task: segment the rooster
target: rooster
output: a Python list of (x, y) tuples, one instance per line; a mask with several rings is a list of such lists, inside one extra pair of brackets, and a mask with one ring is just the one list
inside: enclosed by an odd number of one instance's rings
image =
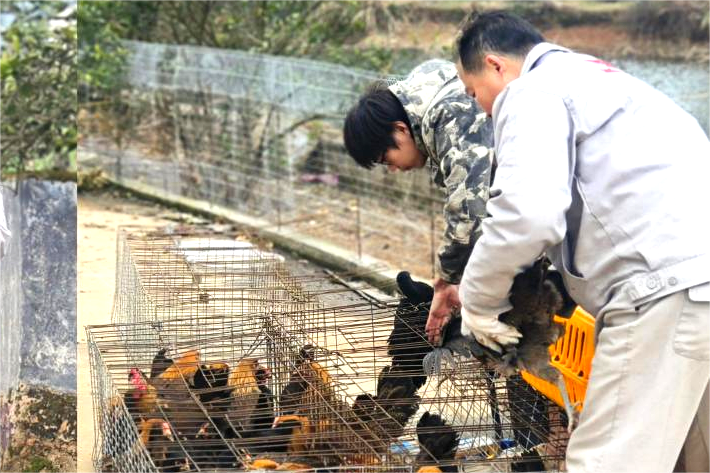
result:
[[(183, 399), (188, 392), (183, 380), (185, 377), (190, 383), (197, 369), (200, 354), (194, 350), (187, 353), (174, 362), (165, 357), (165, 351), (161, 350), (155, 357), (151, 370), (156, 376), (147, 379), (140, 369), (134, 368), (129, 369), (129, 382), (133, 387), (124, 394), (124, 401), (130, 413), (135, 417), (143, 419), (153, 417), (168, 409), (172, 408), (170, 401), (174, 401), (177, 394), (177, 399)], [(166, 367), (162, 365), (169, 362), (171, 364)]]
[(138, 421), (160, 415), (162, 410), (167, 409), (168, 405), (163, 400), (158, 390), (149, 379), (146, 379), (142, 371), (136, 368), (129, 369), (129, 383), (133, 387), (123, 394), (123, 398), (125, 405), (132, 417)]
[(523, 370), (560, 387), (568, 418), (568, 431), (572, 430), (575, 418), (574, 407), (568, 397), (561, 373), (550, 364), (549, 346), (557, 341), (564, 332), (564, 327), (552, 321), (556, 314), (569, 317), (574, 309), (574, 303), (568, 295), (553, 271), (549, 269), (549, 260), (541, 258), (530, 267), (515, 277), (509, 298), (513, 309), (499, 316), (500, 321), (514, 327), (523, 335), (517, 345), (503, 347), (503, 353), (499, 353), (479, 344), (474, 337), (461, 335), (461, 317), (453, 317), (445, 328), (442, 346), (426, 356), (424, 362), (425, 370), (429, 373), (440, 373), (442, 359), (453, 362), (452, 353), (455, 352), (466, 357), (474, 356), (488, 366), (507, 376), (513, 375)]
[[(208, 365), (208, 369), (200, 368), (206, 375), (198, 373), (195, 377), (195, 388), (210, 388), (200, 393), (200, 399), (210, 415), (210, 419), (222, 436), (227, 439), (243, 439), (239, 444), (251, 452), (265, 451), (276, 443), (260, 439), (289, 434), (291, 428), (273, 429), (275, 419), (274, 404), (274, 397), (268, 385), (271, 374), (270, 369), (259, 364), (257, 358), (243, 358), (230, 374), (226, 365), (214, 364)], [(202, 437), (206, 436), (205, 431), (210, 429), (202, 428)], [(202, 380), (209, 377), (210, 382)]]
[(223, 417), (230, 410), (231, 404), (231, 400), (232, 388), (228, 386), (228, 382), (230, 375), (230, 367), (225, 363), (214, 363), (210, 364), (201, 364), (194, 376), (191, 388), (198, 396), (199, 400), (211, 419), (219, 416)]
[(206, 419), (192, 393), (194, 379), (200, 368), (200, 353), (196, 350), (190, 350), (177, 359), (155, 377), (148, 380), (148, 391), (151, 397), (145, 396), (146, 401), (152, 398), (154, 392), (157, 396), (157, 402), (163, 416), (170, 422), (174, 432), (181, 440), (193, 437), (202, 423)]
[(288, 415), (275, 418), (274, 423), (266, 428), (250, 432), (246, 439), (247, 450), (252, 454), (268, 453), (273, 454), (294, 454), (303, 452), (307, 449), (309, 437), (312, 435), (312, 429), (310, 421), (304, 416)]
[[(185, 379), (191, 382), (200, 364), (200, 355), (198, 350), (190, 350), (174, 361), (164, 356), (164, 352), (162, 349), (154, 358), (151, 368), (151, 372), (158, 372), (156, 377), (151, 376), (151, 381), (173, 379)], [(169, 365), (165, 366), (166, 362)]]
[(287, 384), (282, 390), (279, 398), (281, 416), (301, 412), (316, 403), (323, 396), (332, 399), (334, 396), (331, 376), (315, 359), (315, 347), (307, 345), (300, 350), (298, 359), (295, 368), (291, 373)]
[(227, 385), (230, 390), (229, 407), (229, 411), (227, 417), (232, 426), (240, 432), (248, 430), (252, 421), (252, 417), (256, 409), (261, 393), (257, 376), (257, 371), (259, 368), (258, 358), (243, 358), (232, 370), (228, 378)]
[(416, 428), (417, 436), (420, 449), (419, 453), (416, 459), (416, 464), (420, 466), (417, 473), (437, 472), (441, 473), (448, 472), (458, 472), (458, 467), (455, 463), (455, 458), (460, 436), (437, 414), (432, 414), (428, 411), (421, 416)]

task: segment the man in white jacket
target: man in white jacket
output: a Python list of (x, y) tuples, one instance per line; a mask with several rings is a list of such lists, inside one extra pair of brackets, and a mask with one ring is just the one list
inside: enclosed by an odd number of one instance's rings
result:
[(0, 259), (4, 256), (7, 250), (8, 241), (10, 237), (10, 231), (9, 231), (4, 211), (2, 195), (0, 191)]
[(567, 454), (568, 471), (708, 471), (708, 382), (710, 378), (710, 227), (707, 206), (710, 196), (710, 142), (696, 120), (659, 91), (603, 61), (549, 43), (527, 22), (507, 13), (493, 12), (473, 16), (463, 28), (458, 41), (459, 73), (469, 93), (493, 119), (496, 169), (481, 235), (470, 256), (459, 289), (465, 331), (493, 349), (517, 343), (519, 333), (496, 318), (510, 308), (508, 295), (514, 276), (545, 252), (561, 272), (571, 296), (596, 318), (596, 350), (580, 423), (571, 436)]

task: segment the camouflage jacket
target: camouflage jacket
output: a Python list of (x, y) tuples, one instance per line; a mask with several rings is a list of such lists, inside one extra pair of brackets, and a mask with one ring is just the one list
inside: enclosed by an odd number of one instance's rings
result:
[(491, 123), (475, 101), (465, 93), (465, 87), (458, 77), (454, 63), (442, 60), (430, 60), (416, 67), (407, 77), (388, 87), (403, 105), (410, 121), (416, 145), (427, 159), (436, 185), (445, 188), (446, 200), (444, 206), (445, 230), (437, 252), (436, 274), (448, 282), (458, 285), (472, 249), (481, 232), (481, 220), (486, 217), (486, 203), (488, 199), (491, 169), (491, 149), (493, 145), (493, 135)]

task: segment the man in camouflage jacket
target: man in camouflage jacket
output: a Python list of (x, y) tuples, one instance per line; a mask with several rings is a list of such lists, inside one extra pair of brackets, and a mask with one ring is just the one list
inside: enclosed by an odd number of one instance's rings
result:
[(437, 254), (434, 298), (426, 330), (432, 341), (437, 341), (439, 332), (450, 316), (452, 309), (460, 306), (457, 289), (469, 256), (481, 230), (481, 220), (485, 218), (491, 175), (491, 147), (493, 142), (492, 129), (486, 115), (472, 98), (467, 95), (453, 63), (442, 60), (430, 60), (418, 66), (404, 79), (388, 86), (384, 83), (377, 83), (362, 97), (349, 113), (344, 126), (344, 140), (349, 153), (362, 167), (370, 168), (377, 164), (385, 164), (392, 170), (408, 170), (429, 165), (436, 184), (445, 188), (446, 200), (444, 207), (445, 229)]
[[(430, 60), (418, 66), (404, 79), (389, 86), (385, 83), (374, 84), (349, 113), (344, 124), (344, 141), (350, 155), (363, 167), (370, 168), (377, 164), (387, 165), (391, 170), (405, 171), (429, 165), (435, 183), (445, 189), (446, 201), (444, 206), (445, 230), (437, 253), (435, 291), (427, 324), (427, 332), (432, 343), (438, 344), (441, 328), (447, 323), (453, 309), (460, 307), (458, 285), (474, 245), (481, 234), (481, 221), (487, 217), (486, 208), (493, 168), (491, 151), (493, 132), (487, 115), (466, 92), (453, 63), (441, 60)], [(546, 429), (541, 423), (547, 421), (547, 403), (517, 375), (506, 380), (516, 441), (524, 448), (529, 449), (542, 442)], [(545, 469), (536, 453), (525, 461), (531, 471)], [(492, 386), (495, 373), (488, 372), (488, 384)], [(525, 427), (531, 423), (539, 425), (535, 431)], [(491, 398), (492, 410), (497, 411), (497, 401)]]

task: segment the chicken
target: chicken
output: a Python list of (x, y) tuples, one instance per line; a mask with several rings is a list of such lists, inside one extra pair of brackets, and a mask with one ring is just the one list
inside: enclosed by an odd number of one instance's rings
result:
[[(273, 421), (273, 400), (270, 408), (266, 399), (266, 408), (257, 416), (254, 412), (262, 391), (260, 385), (268, 381), (268, 371), (258, 365), (258, 360), (250, 358), (242, 360), (233, 371), (225, 362), (202, 363), (198, 350), (192, 350), (173, 360), (167, 357), (167, 350), (161, 349), (155, 356), (151, 365), (151, 377), (147, 378), (138, 368), (131, 368), (129, 378), (132, 388), (123, 394), (123, 399), (141, 433), (141, 442), (145, 445), (146, 439), (155, 438), (168, 450), (149, 450), (154, 461), (165, 463), (165, 471), (171, 471), (175, 463), (169, 455), (163, 461), (155, 456), (170, 454), (174, 445), (181, 445), (193, 460), (194, 466), (202, 469), (219, 468), (235, 468), (241, 465), (234, 450), (225, 443), (225, 439), (237, 439), (250, 435), (243, 430), (250, 423), (269, 422), (268, 429)], [(168, 432), (176, 443), (172, 445)]]
[(460, 436), (437, 414), (432, 414), (428, 411), (421, 416), (416, 428), (418, 441), (420, 450), (415, 463), (420, 466), (417, 473), (435, 472), (458, 472), (458, 467), (455, 463), (455, 458)]
[(256, 375), (257, 370), (259, 367), (258, 358), (243, 358), (231, 372), (226, 385), (231, 389), (229, 411), (227, 416), (230, 423), (239, 433), (248, 430), (261, 393)]
[(154, 357), (151, 366), (150, 378), (156, 378), (170, 366), (173, 364), (173, 360), (166, 356), (167, 349), (162, 347)]
[[(278, 417), (274, 422), (274, 428), (285, 425), (289, 425), (290, 429), (289, 437), (290, 437), (286, 452), (293, 454), (301, 454), (312, 448), (315, 430), (307, 416), (288, 415)], [(291, 424), (285, 424), (289, 422)]]
[[(186, 442), (188, 451), (190, 455), (201, 469), (236, 469), (241, 463), (238, 459), (235, 453), (223, 439), (235, 437), (227, 432), (230, 427), (225, 420), (217, 418), (214, 422), (210, 421), (203, 424), (194, 437), (194, 441)], [(221, 435), (215, 428), (215, 424), (219, 430), (223, 431), (228, 435)]]
[(276, 461), (268, 459), (258, 459), (247, 465), (247, 470), (274, 470), (280, 465)]
[(398, 371), (398, 367), (392, 366), (383, 367), (378, 379), (377, 395), (374, 399), (376, 405), (380, 407), (385, 415), (375, 413), (375, 418), (379, 417), (379, 425), (384, 431), (387, 440), (392, 441), (402, 435), (404, 427), (412, 416), (416, 413), (419, 407), (420, 398), (416, 393), (418, 388), (413, 379), (407, 372)]
[(422, 362), (424, 358), (432, 349), (425, 336), (425, 330), (430, 304), (433, 297), (433, 289), (426, 284), (412, 280), (408, 272), (400, 272), (397, 277), (397, 284), (405, 297), (400, 301), (395, 314), (394, 327), (388, 338), (388, 353), (392, 358), (392, 365), (397, 366), (399, 371), (409, 373), (416, 388), (423, 386), (426, 381), (426, 376), (422, 368)]
[(252, 431), (246, 441), (247, 449), (251, 454), (263, 453), (267, 452), (272, 453), (299, 453), (305, 451), (311, 434), (311, 422), (304, 416), (289, 415), (279, 417), (275, 419), (274, 423), (265, 429)]
[(138, 368), (131, 368), (129, 374), (129, 383), (133, 386), (129, 391), (125, 392), (123, 396), (126, 407), (133, 417), (146, 418), (159, 414), (160, 408), (158, 401), (158, 390), (148, 382)]
[[(420, 398), (416, 393), (417, 388), (408, 372), (397, 372), (398, 367), (386, 366), (379, 373), (376, 395), (362, 394), (356, 397), (349, 411), (344, 415), (348, 423), (358, 436), (379, 454), (384, 454), (390, 444), (403, 434), (405, 426), (419, 408)], [(369, 451), (357, 457), (364, 463), (372, 462), (373, 458)]]
[[(131, 368), (129, 372), (129, 382), (133, 387), (124, 394), (124, 401), (129, 411), (134, 417), (147, 418), (155, 416), (166, 409), (171, 408), (170, 403), (177, 391), (183, 394), (182, 399), (187, 390), (183, 381), (185, 377), (190, 383), (197, 369), (199, 358), (199, 353), (193, 350), (186, 353), (175, 362), (165, 357), (165, 350), (160, 350), (154, 358), (150, 371), (157, 376), (146, 379), (144, 374), (137, 368)], [(166, 362), (171, 364), (165, 368)]]
[[(276, 417), (271, 431), (259, 431), (259, 437), (260, 445), (256, 447), (261, 451), (268, 451), (267, 458), (278, 462), (281, 466), (276, 470), (307, 469), (320, 468), (340, 465), (344, 462), (335, 442), (338, 435), (336, 427), (328, 420), (311, 420), (306, 415), (290, 415)], [(286, 465), (291, 465), (287, 469)]]
[(517, 345), (503, 346), (503, 353), (496, 352), (478, 343), (474, 337), (466, 337), (461, 334), (461, 317), (453, 317), (444, 330), (442, 346), (426, 356), (424, 361), (425, 371), (429, 373), (440, 373), (442, 359), (452, 361), (452, 351), (467, 357), (473, 356), (504, 375), (509, 376), (524, 370), (559, 387), (562, 394), (569, 420), (568, 427), (571, 432), (575, 420), (574, 407), (569, 400), (562, 376), (550, 363), (549, 346), (557, 341), (564, 332), (564, 327), (552, 321), (556, 314), (571, 314), (574, 303), (562, 286), (558, 286), (559, 280), (549, 268), (549, 260), (541, 258), (530, 267), (515, 277), (509, 298), (513, 309), (499, 316), (499, 320), (516, 328), (523, 335)]
[(228, 398), (233, 390), (228, 385), (230, 373), (229, 365), (225, 363), (212, 363), (210, 364), (201, 364), (194, 375), (191, 387), (199, 393), (199, 398), (201, 402), (207, 404), (220, 399)]
[(256, 405), (248, 426), (250, 432), (264, 430), (271, 428), (275, 421), (274, 404), (274, 396), (268, 386), (268, 382), (271, 377), (271, 372), (268, 368), (260, 366), (255, 372), (258, 388), (260, 392)]
[(265, 458), (260, 458), (247, 465), (247, 470), (264, 470), (287, 471), (299, 471), (305, 473), (309, 473), (316, 470), (313, 469), (319, 467), (311, 465), (314, 462), (312, 458), (302, 459), (297, 458), (293, 460), (288, 460), (281, 463), (276, 462), (273, 460)]
[(315, 360), (315, 347), (306, 344), (300, 351), (295, 369), (290, 374), (289, 381), (280, 394), (280, 412), (282, 416), (299, 412), (303, 415), (305, 410), (321, 402), (321, 398), (334, 399), (333, 384), (332, 379), (328, 372)]
[(515, 461), (511, 464), (510, 468), (512, 472), (536, 472), (545, 471), (546, 468), (538, 452), (534, 448), (523, 452), (520, 457), (515, 459)]
[[(209, 414), (211, 422), (203, 425), (198, 434), (199, 439), (229, 439), (236, 440), (235, 444), (237, 448), (244, 448), (252, 454), (265, 451), (286, 451), (287, 438), (291, 433), (291, 426), (280, 428), (273, 427), (275, 418), (274, 407), (274, 397), (267, 385), (271, 375), (269, 368), (259, 365), (257, 358), (246, 358), (241, 360), (233, 372), (229, 373), (229, 367), (223, 363), (215, 363), (201, 366), (195, 376), (194, 388), (200, 392), (199, 397)], [(228, 453), (220, 453), (221, 457), (229, 458)]]
[(210, 364), (201, 364), (194, 376), (191, 388), (197, 395), (208, 415), (212, 419), (219, 417), (224, 417), (231, 407), (231, 400), (232, 388), (228, 386), (228, 382), (230, 374), (230, 367), (225, 363), (212, 363)]
[(139, 440), (146, 448), (155, 464), (161, 471), (168, 472), (176, 472), (189, 470), (191, 463), (181, 446), (176, 441), (169, 423), (158, 417), (140, 421), (139, 431), (140, 433)]

